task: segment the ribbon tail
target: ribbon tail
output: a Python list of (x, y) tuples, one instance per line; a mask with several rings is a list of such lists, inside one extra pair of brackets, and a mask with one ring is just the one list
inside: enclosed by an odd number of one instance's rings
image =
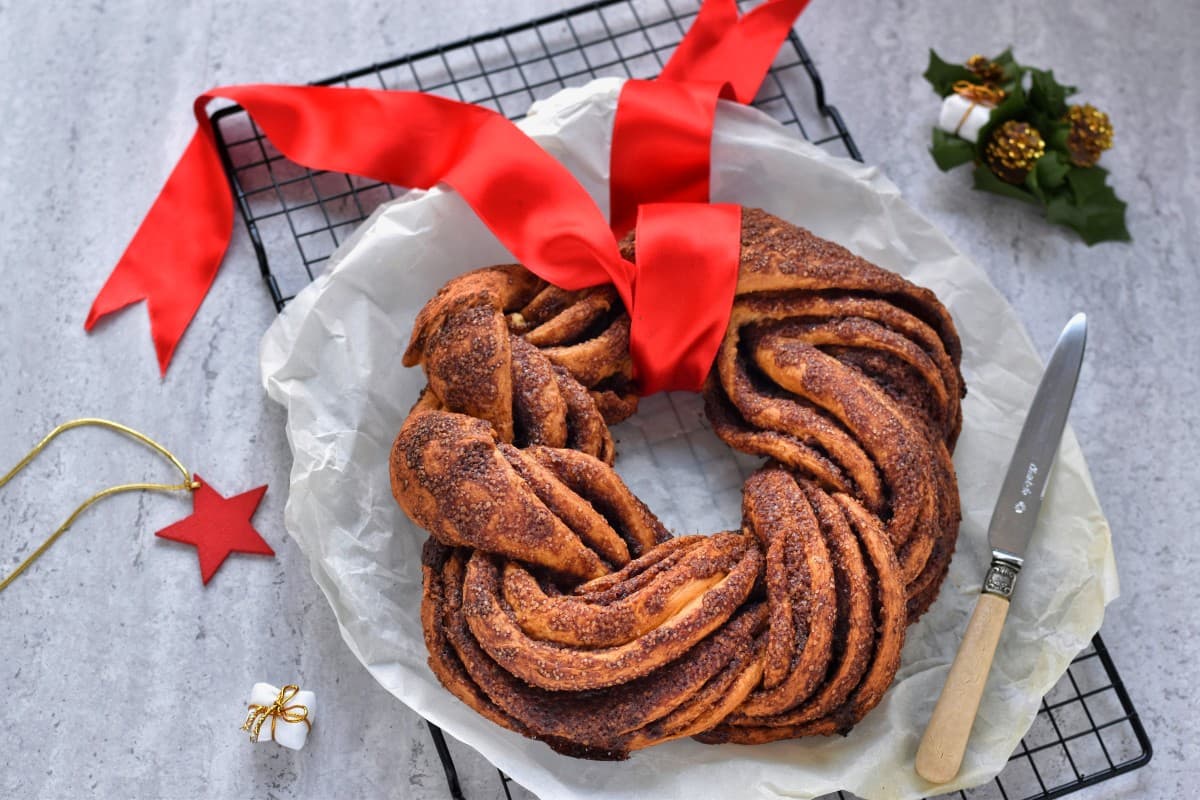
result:
[[(249, 708), (247, 716), (240, 730), (249, 732), (250, 731), (259, 712), (257, 710), (258, 706), (252, 705)], [(251, 738), (253, 742), (253, 733), (251, 733)]]
[[(719, 47), (722, 40), (739, 22), (739, 11), (736, 0), (704, 0), (693, 23), (687, 31), (659, 75), (661, 80), (680, 81), (694, 80), (699, 77), (696, 72), (696, 67), (704, 62), (710, 52)], [(723, 65), (727, 70), (729, 65)]]
[(808, 4), (809, 0), (768, 0), (738, 18), (734, 0), (708, 0), (702, 7), (696, 21), (661, 72), (660, 80), (729, 84), (728, 98), (747, 104), (752, 101), (796, 19)]
[(83, 327), (90, 332), (100, 318), (146, 299), (151, 332), (160, 369), (164, 376), (176, 348), (214, 279), (232, 236), (232, 202), (211, 132), (200, 126), (126, 250), (92, 304)]
[(105, 316), (146, 298), (146, 293), (143, 289), (137, 272), (127, 267), (123, 257), (117, 265), (94, 300), (84, 324), (85, 329), (90, 332), (98, 321)]

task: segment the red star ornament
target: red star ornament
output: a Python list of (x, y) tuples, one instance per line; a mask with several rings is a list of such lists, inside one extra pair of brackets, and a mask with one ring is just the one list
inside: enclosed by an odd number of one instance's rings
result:
[(202, 581), (206, 585), (231, 552), (274, 556), (274, 551), (251, 525), (250, 521), (268, 487), (264, 485), (230, 498), (224, 497), (197, 475), (193, 477), (200, 485), (193, 493), (194, 509), (192, 515), (157, 532), (155, 536), (196, 546), (198, 552)]

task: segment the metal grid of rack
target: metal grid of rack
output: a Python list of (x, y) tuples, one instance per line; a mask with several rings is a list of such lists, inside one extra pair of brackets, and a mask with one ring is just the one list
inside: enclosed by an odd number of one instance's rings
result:
[[(517, 120), (532, 102), (593, 78), (606, 76), (650, 78), (658, 73), (698, 12), (696, 0), (599, 0), (564, 11), (327, 78), (316, 84), (422, 91), (483, 105)], [(397, 196), (398, 188), (344, 174), (310, 170), (283, 158), (240, 107), (231, 106), (214, 113), (212, 122), (230, 183), (271, 297), (278, 310), (319, 273), (334, 250), (378, 205)], [(1152, 754), (1151, 744), (1103, 642), (1098, 635), (1044, 700), (1032, 727), (1000, 776), (989, 784), (949, 796), (968, 800), (1056, 798), (1146, 765)], [(791, 32), (754, 103), (797, 134), (840, 155), (863, 160), (837, 108), (827, 103), (821, 79), (798, 34)], [(450, 798), (464, 798), (454, 760), (442, 730), (428, 725), (445, 772)], [(500, 772), (498, 791), (511, 800), (510, 779)], [(841, 792), (828, 798), (850, 799)]]

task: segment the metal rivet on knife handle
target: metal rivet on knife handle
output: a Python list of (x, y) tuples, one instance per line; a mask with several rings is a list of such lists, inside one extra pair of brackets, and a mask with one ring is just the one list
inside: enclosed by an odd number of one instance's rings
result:
[(1008, 560), (994, 557), (992, 561), (982, 587), (982, 593), (995, 595), (1007, 599), (1011, 598), (1021, 564)]

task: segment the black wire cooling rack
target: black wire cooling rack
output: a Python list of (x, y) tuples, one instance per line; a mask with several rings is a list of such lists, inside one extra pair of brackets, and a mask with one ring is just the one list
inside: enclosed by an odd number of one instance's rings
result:
[[(697, 0), (600, 0), (558, 13), (327, 78), (317, 84), (423, 91), (486, 106), (517, 120), (532, 103), (565, 87), (603, 76), (648, 78), (657, 75), (697, 13)], [(396, 196), (395, 187), (343, 174), (309, 170), (282, 157), (239, 106), (216, 111), (212, 119), (226, 172), (272, 299), (278, 310), (319, 272), (334, 250), (379, 204)], [(1152, 757), (1152, 746), (1103, 642), (1098, 635), (1044, 699), (1033, 725), (999, 777), (989, 784), (949, 796), (969, 800), (1028, 800), (1056, 798), (1144, 766)], [(820, 76), (799, 37), (792, 31), (754, 104), (801, 136), (838, 154), (863, 160), (839, 112), (827, 102)], [(453, 800), (464, 798), (456, 766), (443, 731), (428, 723)], [(510, 779), (500, 772), (499, 792), (511, 800)], [(850, 795), (838, 792), (827, 799), (850, 800)]]

